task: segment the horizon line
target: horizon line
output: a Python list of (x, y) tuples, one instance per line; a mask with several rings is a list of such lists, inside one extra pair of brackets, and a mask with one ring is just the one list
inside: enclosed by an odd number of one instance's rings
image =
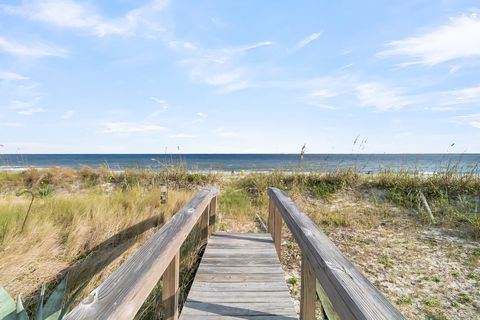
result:
[[(4, 156), (31, 155), (159, 155), (164, 156), (193, 155), (300, 155), (300, 153), (292, 153), (286, 152), (284, 153), (0, 153), (0, 157)], [(444, 155), (448, 154), (453, 155), (480, 155), (480, 152), (429, 152), (425, 153), (413, 152), (401, 152), (389, 153), (385, 152), (381, 153), (355, 153), (339, 152), (337, 153), (305, 153), (304, 156), (313, 155)]]

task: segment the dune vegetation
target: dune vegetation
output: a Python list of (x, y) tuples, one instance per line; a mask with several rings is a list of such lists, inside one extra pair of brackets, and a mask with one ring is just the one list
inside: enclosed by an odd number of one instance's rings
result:
[[(391, 301), (410, 318), (445, 317), (460, 311), (467, 317), (479, 310), (480, 251), (478, 244), (480, 236), (480, 177), (475, 174), (460, 174), (453, 171), (441, 174), (425, 175), (403, 172), (384, 171), (377, 174), (361, 174), (353, 169), (324, 173), (283, 172), (234, 174), (191, 172), (181, 165), (157, 171), (143, 169), (114, 172), (105, 168), (94, 169), (86, 167), (79, 169), (56, 168), (41, 170), (32, 169), (22, 172), (0, 172), (0, 283), (11, 295), (22, 294), (28, 308), (33, 309), (40, 284), (45, 282), (50, 290), (68, 271), (71, 291), (87, 279), (91, 279), (86, 294), (114, 270), (202, 187), (215, 184), (220, 186), (218, 230), (262, 232), (258, 217), (266, 218), (268, 203), (267, 188), (273, 186), (286, 190), (296, 202)], [(445, 255), (439, 263), (451, 263), (446, 271), (460, 289), (450, 298), (445, 283), (424, 279), (412, 289), (410, 284), (401, 282), (417, 267), (415, 279), (423, 275), (442, 279), (441, 269), (433, 276), (427, 260), (422, 268), (410, 260), (411, 269), (397, 270), (405, 262), (395, 255), (400, 249), (407, 248), (411, 258), (436, 252), (430, 247), (423, 247), (426, 241), (435, 241)], [(199, 243), (193, 233), (182, 249), (182, 294), (185, 298), (203, 244)], [(289, 277), (292, 296), (298, 298), (299, 251), (286, 229), (282, 262)], [(160, 283), (136, 318), (149, 320), (159, 313)], [(168, 200), (165, 205), (159, 202), (162, 185), (168, 185)], [(434, 217), (433, 222), (422, 201), (423, 193)], [(371, 243), (375, 239), (385, 239), (383, 248), (381, 240), (376, 246)], [(448, 241), (443, 247), (442, 238)]]

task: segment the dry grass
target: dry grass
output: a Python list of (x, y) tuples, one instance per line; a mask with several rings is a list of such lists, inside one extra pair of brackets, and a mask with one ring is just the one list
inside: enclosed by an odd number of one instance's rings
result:
[[(124, 252), (139, 242), (143, 233), (162, 224), (185, 203), (190, 199), (193, 193), (189, 191), (170, 190), (168, 204), (160, 205), (160, 189), (146, 190), (138, 186), (125, 191), (115, 190), (108, 192), (100, 190), (85, 191), (79, 194), (54, 194), (35, 200), (24, 231), (20, 232), (22, 222), (29, 203), (29, 197), (18, 198), (11, 194), (5, 194), (0, 197), (0, 253), (0, 282), (12, 296), (20, 293), (27, 297), (37, 290), (41, 282), (53, 282), (73, 266), (74, 275), (70, 285), (75, 286), (97, 272), (119, 259), (124, 259)], [(93, 274), (87, 274), (89, 270)]]
[[(477, 239), (480, 235), (480, 216), (474, 204), (480, 193), (480, 178), (475, 175), (460, 175), (449, 173), (429, 177), (404, 173), (385, 172), (378, 175), (362, 175), (353, 170), (319, 174), (273, 172), (269, 174), (255, 173), (244, 176), (220, 176), (212, 174), (192, 173), (181, 167), (155, 172), (147, 170), (135, 170), (115, 173), (105, 169), (93, 169), (85, 167), (79, 170), (65, 169), (31, 170), (21, 173), (0, 173), (0, 283), (12, 294), (21, 293), (28, 296), (37, 290), (41, 282), (53, 283), (68, 270), (73, 274), (73, 287), (85, 279), (94, 276), (86, 292), (90, 291), (137, 249), (174, 212), (193, 195), (195, 189), (201, 186), (220, 183), (222, 191), (219, 201), (218, 229), (233, 231), (256, 231), (255, 214), (266, 216), (268, 203), (266, 188), (273, 186), (286, 190), (299, 206), (326, 232), (345, 229), (361, 231), (380, 227), (398, 216), (407, 218), (420, 228), (427, 228), (429, 223), (418, 204), (418, 192), (422, 191), (428, 199), (437, 220), (437, 226), (463, 231), (463, 236)], [(202, 246), (195, 237), (195, 231), (182, 250), (182, 294), (186, 293), (198, 260), (198, 253)], [(161, 288), (160, 282), (139, 313), (137, 319), (149, 319), (158, 313)], [(19, 233), (29, 202), (29, 196), (16, 197), (14, 193), (26, 188), (34, 192), (36, 196), (24, 233)], [(165, 207), (159, 204), (159, 186), (166, 183), (170, 186), (169, 203)], [(33, 303), (33, 298), (26, 303)]]

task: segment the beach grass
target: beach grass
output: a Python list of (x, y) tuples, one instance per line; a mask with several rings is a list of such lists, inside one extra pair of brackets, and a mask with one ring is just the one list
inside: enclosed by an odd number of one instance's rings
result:
[[(479, 201), (480, 197), (480, 179), (478, 175), (449, 172), (430, 175), (417, 174), (409, 172), (389, 171), (366, 175), (351, 169), (322, 173), (288, 172), (275, 171), (268, 173), (255, 172), (236, 175), (188, 171), (185, 166), (175, 166), (156, 171), (146, 169), (117, 171), (101, 168), (95, 169), (87, 167), (79, 169), (54, 168), (45, 170), (33, 169), (22, 172), (0, 172), (0, 253), (1, 284), (12, 294), (22, 293), (27, 296), (26, 306), (32, 307), (35, 302), (35, 294), (41, 282), (47, 282), (51, 288), (66, 271), (73, 273), (72, 289), (88, 278), (93, 278), (86, 292), (91, 290), (116, 268), (203, 186), (220, 184), (218, 229), (242, 230), (241, 226), (253, 222), (258, 214), (265, 219), (268, 211), (267, 187), (277, 187), (286, 191), (295, 201), (321, 228), (354, 227), (368, 228), (377, 225), (380, 218), (396, 214), (388, 204), (405, 208), (420, 225), (432, 225), (420, 201), (420, 191), (427, 198), (435, 219), (435, 226), (460, 230), (463, 236), (475, 239), (480, 239)], [(200, 253), (205, 244), (198, 241), (195, 230), (182, 247), (182, 294), (185, 295), (193, 277)], [(336, 208), (335, 201), (338, 194), (353, 192), (373, 198), (375, 206), (355, 207), (355, 198), (350, 206)], [(160, 310), (161, 282), (141, 309), (137, 319), (149, 319)], [(34, 201), (23, 231), (22, 227), (31, 199), (31, 194), (16, 195), (26, 189), (34, 194)], [(168, 185), (169, 199), (166, 205), (160, 204), (160, 187)], [(223, 224), (230, 219), (231, 225), (227, 227)]]
[(160, 188), (147, 189), (136, 187), (125, 191), (121, 189), (109, 191), (90, 190), (74, 195), (53, 192), (47, 196), (35, 198), (23, 232), (21, 228), (30, 200), (28, 196), (17, 197), (12, 194), (0, 195), (0, 257), (1, 282), (11, 295), (15, 295), (20, 293), (26, 297), (26, 304), (28, 308), (34, 305), (37, 291), (42, 282), (55, 283), (68, 272), (72, 290), (90, 277), (94, 277), (86, 291), (94, 288), (105, 276), (104, 268), (121, 263), (131, 248), (136, 247), (147, 238), (193, 196), (193, 192), (185, 190), (170, 190), (168, 203), (164, 205), (160, 204)]

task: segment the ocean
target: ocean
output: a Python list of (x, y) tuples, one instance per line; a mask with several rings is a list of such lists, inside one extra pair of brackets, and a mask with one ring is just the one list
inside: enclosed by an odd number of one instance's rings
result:
[(270, 171), (275, 170), (298, 171), (329, 171), (346, 168), (354, 168), (363, 172), (377, 172), (381, 170), (405, 170), (429, 173), (446, 171), (452, 169), (463, 172), (479, 172), (480, 154), (449, 154), (306, 154), (301, 161), (298, 154), (0, 154), (0, 170), (22, 170), (26, 168), (68, 167), (77, 168), (84, 166), (97, 167), (104, 166), (114, 170), (122, 170), (132, 168), (145, 168), (158, 169), (166, 166), (178, 164), (186, 165), (189, 170), (234, 172), (245, 171)]

